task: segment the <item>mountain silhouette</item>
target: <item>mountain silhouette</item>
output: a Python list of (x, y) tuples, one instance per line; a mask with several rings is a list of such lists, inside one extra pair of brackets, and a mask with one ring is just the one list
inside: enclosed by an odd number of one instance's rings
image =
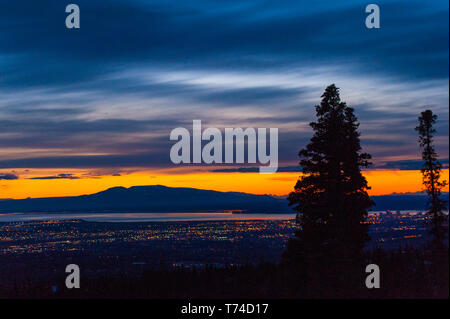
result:
[[(89, 195), (25, 199), (16, 200), (6, 199), (0, 201), (0, 212), (4, 213), (23, 212), (158, 212), (204, 212), (234, 210), (246, 213), (290, 213), (294, 211), (288, 206), (286, 198), (266, 195), (259, 195), (237, 192), (223, 192), (190, 188), (175, 188), (158, 185), (151, 186), (115, 187)], [(394, 195), (372, 196), (371, 198), (377, 204), (371, 209), (376, 211), (389, 210), (426, 210), (427, 196), (423, 194), (411, 195)], [(448, 193), (442, 195), (442, 198), (448, 202)]]
[(37, 198), (33, 199), (11, 200), (0, 201), (0, 212), (79, 212), (83, 211), (102, 212), (199, 212), (231, 210), (237, 210), (249, 213), (275, 213), (290, 212), (286, 200), (272, 197), (267, 195), (257, 195), (235, 192), (223, 192), (190, 188), (173, 188), (160, 185), (151, 185), (153, 186), (114, 187), (94, 194), (69, 197)]
[[(371, 198), (376, 204), (376, 206), (372, 207), (372, 211), (397, 210), (420, 210), (424, 211), (428, 209), (427, 208), (428, 197), (425, 193), (423, 194), (400, 195), (398, 194), (375, 196), (371, 196)], [(449, 193), (444, 193), (440, 196), (447, 204), (449, 200)]]

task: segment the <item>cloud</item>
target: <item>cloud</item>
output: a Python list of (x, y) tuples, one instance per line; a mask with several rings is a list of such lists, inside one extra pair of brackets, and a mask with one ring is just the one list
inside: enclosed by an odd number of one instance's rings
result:
[(75, 176), (72, 174), (62, 173), (54, 176), (50, 176), (32, 177), (27, 179), (38, 180), (45, 180), (62, 179), (78, 179), (81, 177)]
[[(226, 168), (214, 169), (210, 171), (212, 172), (225, 173), (237, 173), (235, 172), (242, 173), (251, 173), (260, 172), (260, 168), (258, 167), (239, 167), (237, 168)], [(284, 166), (282, 167), (278, 167), (277, 173), (278, 172), (280, 173), (285, 172), (300, 172), (302, 167), (298, 166)]]
[(430, 107), (438, 116), (436, 144), (439, 154), (448, 154), (448, 4), (443, 2), (424, 3), (417, 1), (400, 2), (380, 1), (382, 29), (372, 30), (364, 28), (365, 4), (353, 0), (344, 2), (274, 1), (257, 0), (250, 3), (232, 0), (224, 4), (204, 0), (180, 1), (78, 0), (81, 11), (81, 30), (67, 30), (64, 25), (66, 3), (49, 0), (34, 2), (18, 0), (0, 2), (0, 148), (0, 167), (61, 167), (173, 167), (169, 159), (169, 150), (172, 144), (167, 138), (174, 127), (190, 127), (193, 119), (201, 119), (205, 125), (221, 127), (279, 127), (280, 164), (287, 167), (297, 164), (297, 151), (305, 146), (312, 134), (308, 123), (314, 119), (314, 109), (324, 88), (334, 82), (341, 88), (343, 97), (355, 109), (361, 123), (363, 149), (373, 154), (375, 165), (384, 165), (392, 157), (419, 158), (415, 128), (419, 112)]
[[(139, 153), (141, 154), (105, 155), (64, 156), (41, 157), (18, 159), (0, 161), (0, 168), (86, 168), (111, 168), (134, 167), (151, 167), (155, 168), (162, 167), (175, 167), (175, 164), (172, 164), (168, 158), (167, 153), (159, 153), (155, 154), (149, 153)], [(35, 179), (49, 179), (62, 178), (58, 176), (44, 176), (44, 178), (32, 178)]]
[[(372, 168), (379, 169), (405, 170), (421, 170), (423, 165), (423, 160), (398, 160), (396, 161), (391, 161), (381, 162), (377, 164), (372, 166)], [(225, 167), (211, 170), (211, 172), (224, 173), (252, 173), (259, 172), (259, 167), (233, 167), (229, 168)], [(280, 166), (277, 171), (278, 173), (287, 172), (301, 172), (301, 166)], [(449, 167), (449, 159), (438, 159), (444, 169)]]
[(0, 175), (0, 180), (15, 180), (19, 179), (19, 176), (13, 173), (3, 173), (1, 174)]
[(310, 66), (342, 64), (359, 73), (382, 73), (405, 78), (444, 79), (448, 77), (448, 6), (443, 4), (426, 5), (420, 2), (379, 2), (382, 11), (382, 27), (378, 30), (369, 30), (364, 27), (364, 5), (355, 1), (337, 6), (330, 1), (315, 9), (304, 9), (311, 3), (300, 1), (267, 5), (267, 1), (256, 1), (251, 5), (242, 5), (241, 1), (230, 1), (227, 5), (206, 3), (198, 0), (183, 4), (178, 1), (154, 2), (150, 4), (140, 1), (79, 1), (82, 16), (82, 27), (76, 31), (64, 28), (65, 4), (47, 0), (32, 4), (23, 0), (2, 3), (0, 7), (2, 26), (0, 33), (0, 51), (3, 57), (0, 62), (8, 75), (0, 77), (0, 83), (11, 88), (36, 87), (71, 87), (79, 85), (102, 87), (105, 76), (133, 66), (140, 68), (150, 65), (156, 68), (227, 69), (273, 70), (286, 71), (296, 66)]
[[(377, 168), (384, 169), (390, 169), (409, 170), (418, 170), (422, 169), (424, 163), (423, 160), (400, 160), (398, 161), (389, 161), (379, 165), (375, 167)], [(442, 164), (443, 168), (448, 168), (449, 163), (449, 159), (439, 159), (439, 162)]]

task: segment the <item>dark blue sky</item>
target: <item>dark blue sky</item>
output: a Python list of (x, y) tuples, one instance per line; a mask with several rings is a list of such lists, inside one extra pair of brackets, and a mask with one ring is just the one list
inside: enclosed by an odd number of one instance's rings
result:
[(193, 119), (201, 119), (206, 127), (278, 127), (280, 134), (280, 159), (282, 165), (290, 166), (298, 162), (297, 153), (312, 135), (308, 123), (314, 119), (314, 108), (326, 86), (334, 82), (341, 90), (342, 98), (355, 109), (360, 120), (363, 148), (372, 154), (377, 167), (400, 168), (417, 168), (420, 156), (414, 131), (420, 111), (429, 108), (439, 115), (437, 145), (441, 158), (448, 159), (448, 1), (376, 1), (381, 10), (381, 29), (365, 28), (365, 6), (372, 2), (356, 1), (144, 1), (118, 0), (74, 1), (81, 9), (81, 30), (65, 29), (65, 1), (57, 0), (22, 1), (22, 0), (0, 2), (0, 164), (0, 168), (159, 167), (169, 167), (170, 130), (179, 126), (190, 128)]

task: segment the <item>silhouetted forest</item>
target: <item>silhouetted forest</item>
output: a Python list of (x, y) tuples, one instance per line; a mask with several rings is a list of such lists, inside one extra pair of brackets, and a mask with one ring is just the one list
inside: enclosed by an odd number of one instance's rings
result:
[(195, 298), (281, 298), (286, 299), (311, 298), (448, 298), (448, 251), (441, 255), (439, 261), (430, 249), (401, 249), (394, 251), (377, 250), (364, 254), (364, 264), (375, 263), (381, 268), (381, 287), (377, 289), (367, 289), (364, 283), (366, 274), (363, 267), (353, 274), (353, 285), (342, 287), (336, 277), (340, 275), (340, 270), (335, 268), (333, 264), (327, 262), (315, 271), (315, 276), (305, 278), (303, 270), (294, 265), (282, 264), (263, 264), (220, 268), (206, 267), (202, 269), (148, 270), (140, 278), (130, 278), (125, 274), (120, 277), (102, 277), (92, 280), (83, 280), (81, 288), (69, 290), (64, 287), (64, 276), (59, 281), (61, 285), (54, 294), (49, 284), (24, 284), (16, 287), (14, 291), (0, 292), (0, 297), (17, 298), (172, 298), (180, 299)]

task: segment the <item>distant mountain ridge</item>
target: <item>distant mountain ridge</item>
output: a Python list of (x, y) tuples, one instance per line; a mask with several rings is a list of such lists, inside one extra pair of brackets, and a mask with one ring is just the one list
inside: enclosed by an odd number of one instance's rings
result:
[(200, 212), (230, 210), (241, 210), (248, 213), (253, 212), (263, 212), (280, 213), (290, 211), (286, 201), (266, 195), (257, 195), (234, 192), (222, 192), (190, 188), (175, 188), (158, 185), (150, 185), (152, 186), (114, 187), (94, 194), (69, 197), (40, 198), (16, 200), (8, 200), (0, 201), (0, 212), (84, 212), (88, 211), (97, 212)]
[[(425, 211), (427, 208), (428, 196), (424, 193), (422, 194), (396, 194), (376, 196), (371, 196), (371, 198), (377, 205), (372, 208), (373, 211), (396, 210), (418, 210)], [(447, 204), (448, 209), (449, 193), (442, 193), (441, 197)]]
[[(159, 185), (150, 185), (152, 186), (115, 187), (89, 195), (11, 200), (0, 200), (0, 213), (27, 212), (153, 212), (200, 212), (223, 211), (241, 211), (245, 213), (286, 213), (293, 212), (292, 208), (288, 206), (288, 202), (285, 198), (266, 195), (258, 195), (236, 192), (223, 192), (191, 188), (175, 188)], [(427, 196), (423, 194), (413, 195), (406, 195), (392, 194), (394, 195), (372, 196), (376, 204), (371, 210), (426, 210)], [(442, 198), (448, 202), (449, 194), (442, 194)]]

